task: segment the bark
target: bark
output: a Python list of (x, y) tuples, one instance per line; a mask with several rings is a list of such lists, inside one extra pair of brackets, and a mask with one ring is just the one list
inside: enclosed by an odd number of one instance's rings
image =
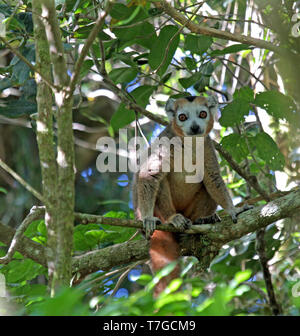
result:
[(233, 34), (228, 32), (213, 28), (207, 27), (190, 22), (187, 18), (176, 9), (171, 6), (167, 1), (163, 0), (164, 1), (155, 1), (154, 4), (158, 9), (161, 9), (167, 14), (175, 20), (185, 26), (193, 33), (202, 35), (206, 35), (218, 38), (228, 40), (239, 42), (243, 44), (252, 45), (261, 48), (274, 51), (282, 55), (286, 55), (286, 50), (275, 45), (269, 42), (259, 39), (243, 35), (237, 34), (238, 33)]
[[(184, 232), (189, 236), (185, 240), (181, 242), (181, 255), (192, 255), (197, 257), (200, 262), (199, 268), (203, 271), (209, 267), (211, 261), (215, 257), (222, 245), (265, 227), (281, 219), (287, 218), (296, 215), (300, 215), (300, 188), (297, 189), (264, 205), (256, 207), (239, 215), (237, 224), (233, 224), (229, 217), (222, 218), (222, 222), (214, 224), (195, 225), (193, 229), (189, 229)], [(137, 241), (130, 241), (105, 248), (89, 252), (72, 258), (72, 272), (78, 272), (83, 275), (99, 270), (107, 270), (120, 265), (144, 259), (148, 257), (149, 244), (147, 240), (142, 239)], [(76, 221), (84, 224), (91, 223), (108, 224), (116, 226), (126, 226), (140, 228), (142, 229), (142, 221), (137, 221), (103, 217), (94, 215), (82, 214), (75, 214)], [(26, 256), (40, 263), (43, 263), (44, 248), (40, 245), (35, 243), (24, 236), (18, 245), (17, 250)], [(16, 231), (0, 223), (0, 241), (8, 245)], [(158, 229), (170, 230), (170, 225), (160, 225)], [(172, 228), (172, 232), (183, 232), (177, 229)]]
[[(45, 216), (44, 217), (48, 235), (46, 252), (47, 256), (49, 283), (52, 283), (55, 270), (55, 265), (57, 241), (57, 222), (56, 201), (57, 179), (57, 174), (56, 155), (54, 145), (53, 123), (52, 102), (53, 102), (51, 89), (42, 78), (42, 77), (36, 74), (37, 90), (37, 103), (38, 107), (37, 128), (37, 139), (42, 176), (43, 195), (46, 206)], [(51, 81), (51, 64), (49, 50), (49, 45), (46, 37), (44, 25), (41, 19), (41, 1), (33, 1), (33, 15), (36, 57), (36, 67), (42, 75), (47, 81)]]

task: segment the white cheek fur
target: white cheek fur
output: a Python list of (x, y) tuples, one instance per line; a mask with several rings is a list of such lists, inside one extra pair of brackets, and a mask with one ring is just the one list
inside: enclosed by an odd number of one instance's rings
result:
[[(176, 117), (176, 122), (177, 124), (182, 130), (185, 135), (191, 135), (191, 128), (193, 125), (197, 125), (201, 129), (201, 133), (205, 133), (206, 131), (207, 125), (210, 119), (210, 113), (207, 107), (205, 106), (200, 106), (197, 104), (188, 104), (188, 106), (184, 106), (183, 108), (177, 110)], [(181, 114), (185, 114), (188, 118), (187, 120), (182, 122), (177, 117)], [(206, 111), (207, 113), (207, 117), (205, 118), (200, 118), (199, 115), (200, 111)]]

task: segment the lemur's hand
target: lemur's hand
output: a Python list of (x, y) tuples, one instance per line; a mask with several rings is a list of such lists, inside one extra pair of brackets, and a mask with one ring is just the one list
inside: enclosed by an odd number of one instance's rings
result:
[(237, 216), (242, 213), (248, 210), (253, 208), (254, 207), (247, 204), (245, 204), (241, 207), (234, 208), (231, 210), (227, 212), (229, 213), (231, 217), (233, 222), (236, 223), (237, 223)]
[(206, 217), (202, 217), (195, 220), (194, 223), (195, 225), (202, 224), (214, 224), (218, 222), (222, 222), (221, 221), (220, 217), (216, 214), (214, 214), (214, 215)]
[(185, 229), (189, 228), (192, 224), (192, 221), (189, 219), (180, 214), (175, 214), (168, 219), (167, 223), (171, 224), (175, 227), (181, 229)]
[(148, 240), (152, 235), (156, 228), (156, 224), (157, 225), (161, 224), (161, 222), (159, 218), (155, 217), (145, 217), (143, 221), (143, 227), (145, 231), (145, 235)]

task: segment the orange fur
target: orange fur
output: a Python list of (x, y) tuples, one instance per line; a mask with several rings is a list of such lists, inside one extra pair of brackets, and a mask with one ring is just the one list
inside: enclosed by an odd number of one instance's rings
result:
[[(155, 273), (160, 270), (173, 261), (177, 261), (180, 255), (180, 249), (178, 244), (173, 234), (170, 232), (156, 230), (151, 237), (150, 244), (150, 248), (149, 252), (151, 260), (152, 269)], [(179, 276), (180, 269), (178, 264), (175, 268), (168, 276), (166, 276), (163, 278), (156, 284), (154, 292), (154, 296), (157, 297), (167, 286), (171, 281)]]

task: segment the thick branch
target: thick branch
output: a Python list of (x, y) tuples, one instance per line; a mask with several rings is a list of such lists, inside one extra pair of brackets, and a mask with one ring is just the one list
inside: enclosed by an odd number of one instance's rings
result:
[[(37, 129), (37, 139), (42, 176), (43, 196), (46, 201), (46, 212), (44, 216), (47, 233), (47, 256), (49, 283), (52, 283), (54, 272), (55, 254), (57, 243), (56, 233), (57, 233), (56, 221), (57, 213), (56, 207), (57, 187), (57, 174), (56, 153), (54, 145), (53, 116), (52, 105), (53, 103), (52, 94), (41, 77), (36, 76), (37, 88), (37, 95), (36, 97), (38, 106)], [(37, 0), (33, 2), (33, 16), (36, 58), (36, 66), (45, 78), (51, 78), (51, 64), (49, 46), (43, 22), (41, 18), (41, 2)]]
[(53, 291), (56, 286), (61, 284), (68, 285), (71, 277), (71, 258), (73, 238), (74, 206), (75, 192), (74, 179), (75, 181), (74, 164), (74, 142), (72, 126), (72, 111), (73, 97), (67, 96), (69, 81), (69, 77), (67, 73), (67, 66), (65, 58), (61, 34), (57, 18), (54, 0), (39, 0), (41, 4), (43, 22), (45, 31), (49, 46), (50, 56), (53, 72), (54, 83), (59, 88), (55, 95), (56, 104), (58, 108), (57, 115), (57, 158), (58, 174), (56, 202), (56, 210), (58, 215), (56, 218), (56, 251), (53, 251), (56, 259), (54, 263), (53, 280), (51, 287)]
[[(222, 245), (264, 227), (278, 220), (289, 217), (300, 211), (300, 188), (267, 204), (247, 211), (239, 215), (237, 224), (233, 224), (229, 217), (223, 218), (221, 223), (212, 224), (195, 225), (193, 229), (189, 229), (183, 232), (192, 234), (201, 233), (201, 236), (195, 236), (196, 243), (194, 247), (189, 240), (181, 246), (183, 255), (195, 255), (201, 258), (203, 268), (208, 267), (210, 262)], [(79, 272), (83, 275), (101, 269), (109, 269), (116, 266), (147, 258), (149, 247), (148, 241), (143, 239), (136, 241), (132, 241), (89, 252), (72, 258), (72, 272)], [(76, 221), (83, 223), (95, 223), (142, 228), (142, 223), (138, 221), (112, 218), (108, 218), (100, 216), (83, 214), (75, 214)], [(40, 245), (23, 236), (17, 250), (26, 256), (44, 265), (46, 265), (44, 248)], [(14, 234), (14, 230), (0, 223), (0, 241), (8, 245), (12, 239)], [(171, 231), (169, 225), (159, 225), (158, 229)], [(178, 229), (172, 228), (172, 231), (179, 231)]]
[(129, 263), (144, 259), (149, 257), (148, 253), (149, 249), (149, 242), (144, 239), (139, 240), (127, 242), (107, 247), (100, 250), (97, 250), (86, 253), (83, 255), (74, 257), (72, 265), (73, 272), (79, 272), (83, 276), (96, 271), (100, 269), (103, 270), (108, 270), (115, 266)]
[[(188, 241), (182, 247), (183, 255), (189, 254), (193, 254), (201, 258), (202, 269), (207, 267), (222, 245), (266, 226), (280, 219), (286, 218), (300, 211), (300, 190), (298, 189), (267, 204), (247, 211), (239, 215), (237, 224), (233, 224), (230, 218), (226, 217), (221, 223), (211, 225), (207, 224), (194, 226), (194, 232), (191, 228), (184, 233), (195, 233), (195, 231), (202, 232), (201, 236), (194, 239), (198, 243), (194, 246)], [(148, 255), (148, 250), (149, 246), (147, 240), (139, 240), (116, 245), (100, 250), (89, 252), (81, 256), (73, 258), (73, 270), (76, 271), (84, 270), (84, 271), (101, 269), (103, 268), (108, 269), (115, 266), (144, 258)], [(89, 222), (115, 225), (129, 223), (125, 226), (137, 227), (141, 227), (141, 222), (137, 221), (114, 219), (88, 215), (76, 214), (76, 220), (81, 219), (83, 224)], [(167, 225), (160, 225), (158, 229), (166, 229)], [(177, 231), (174, 227), (171, 231)], [(121, 250), (124, 246), (124, 252)]]

